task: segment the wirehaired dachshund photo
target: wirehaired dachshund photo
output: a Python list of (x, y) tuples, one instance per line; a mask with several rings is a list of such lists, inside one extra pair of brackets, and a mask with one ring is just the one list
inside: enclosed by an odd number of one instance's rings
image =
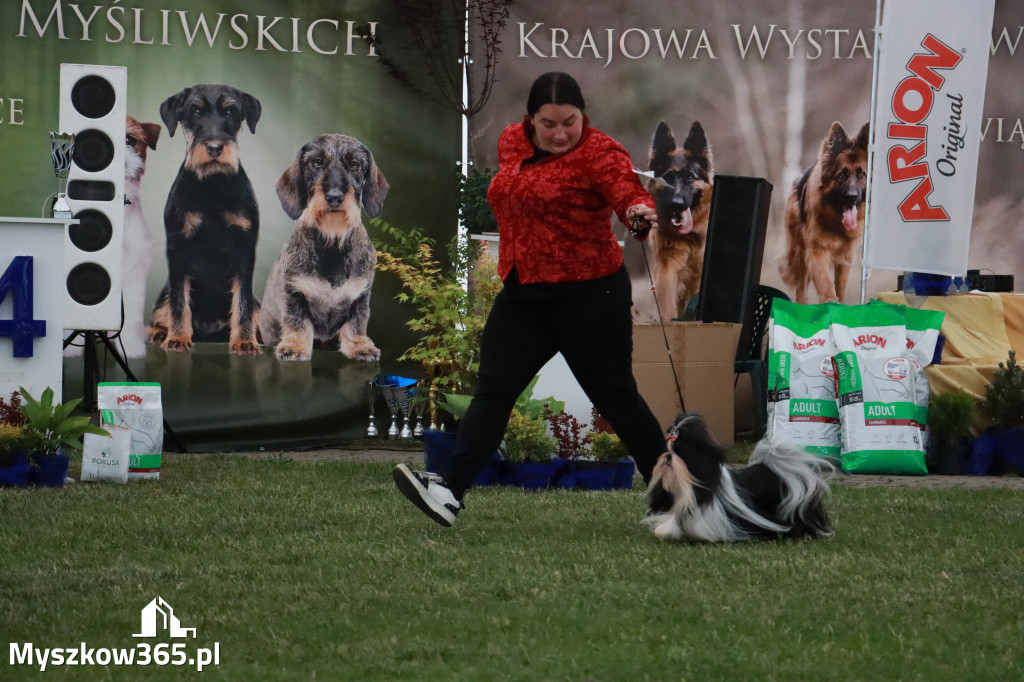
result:
[(160, 115), (172, 138), (180, 123), (186, 145), (186, 155), (171, 188), (164, 211), (168, 280), (155, 301), (148, 341), (160, 344), (166, 351), (191, 351), (194, 341), (229, 342), (230, 353), (253, 356), (261, 352), (255, 329), (259, 303), (253, 294), (253, 275), (259, 226), (259, 212), (253, 188), (240, 163), (237, 136), (244, 122), (253, 134), (261, 113), (261, 103), (254, 97), (233, 87), (217, 84), (201, 84), (183, 89), (160, 104)]
[(295, 229), (271, 270), (264, 294), (259, 327), (264, 343), (277, 344), (275, 354), (281, 360), (309, 360), (314, 346), (337, 349), (350, 358), (370, 362), (378, 360), (381, 353), (366, 334), (376, 253), (361, 220), (361, 207), (370, 217), (379, 217), (389, 186), (368, 148), (353, 137), (325, 133), (304, 144), (275, 187), (285, 213), (296, 222)]

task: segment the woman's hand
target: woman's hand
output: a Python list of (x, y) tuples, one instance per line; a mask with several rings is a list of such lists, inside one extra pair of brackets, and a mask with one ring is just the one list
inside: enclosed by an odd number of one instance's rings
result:
[(644, 204), (636, 204), (626, 209), (626, 216), (628, 220), (628, 227), (632, 235), (639, 240), (645, 239), (650, 230), (656, 223), (656, 211), (650, 207)]

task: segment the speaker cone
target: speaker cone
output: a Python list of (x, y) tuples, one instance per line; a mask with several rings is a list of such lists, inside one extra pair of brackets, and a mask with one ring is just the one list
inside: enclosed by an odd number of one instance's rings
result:
[(95, 263), (80, 263), (71, 270), (66, 281), (68, 293), (73, 300), (82, 305), (87, 306), (95, 305), (105, 300), (111, 291), (111, 280), (109, 275), (103, 267)]
[(90, 172), (96, 172), (101, 171), (108, 167), (114, 158), (115, 150), (113, 143), (108, 135), (98, 130), (88, 129), (76, 134), (73, 152), (73, 161), (81, 169)]
[(69, 227), (69, 239), (74, 246), (82, 251), (91, 252), (99, 251), (109, 245), (113, 235), (113, 227), (108, 217), (100, 211), (89, 209), (77, 213), (74, 217), (80, 222)]
[(100, 118), (110, 113), (116, 103), (116, 96), (113, 86), (104, 78), (94, 75), (88, 75), (78, 80), (72, 88), (71, 95), (72, 106), (83, 116), (94, 119)]

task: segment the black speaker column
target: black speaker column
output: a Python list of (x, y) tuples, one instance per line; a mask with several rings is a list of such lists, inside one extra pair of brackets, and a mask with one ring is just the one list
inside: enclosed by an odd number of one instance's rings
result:
[(772, 185), (763, 178), (717, 175), (714, 180), (698, 307), (697, 318), (704, 322), (726, 322), (743, 324), (737, 348), (746, 349), (750, 343), (752, 314), (756, 304), (756, 289), (760, 279), (772, 189)]
[(78, 224), (69, 227), (65, 249), (66, 291), (64, 327), (76, 330), (118, 330), (121, 325), (121, 296), (124, 205), (124, 168), (127, 76), (125, 67), (72, 64), (60, 64), (59, 132), (76, 134), (68, 179), (67, 201)]

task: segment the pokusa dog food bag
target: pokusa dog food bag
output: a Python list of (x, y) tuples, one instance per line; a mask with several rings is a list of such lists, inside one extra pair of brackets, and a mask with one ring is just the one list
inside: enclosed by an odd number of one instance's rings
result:
[(902, 305), (893, 305), (873, 299), (869, 304), (893, 307), (903, 315), (907, 337), (907, 355), (911, 362), (914, 391), (915, 416), (922, 438), (922, 448), (927, 452), (928, 433), (927, 429), (930, 394), (930, 385), (924, 369), (933, 362), (941, 326), (944, 319), (945, 313), (941, 311), (922, 310)]
[(129, 454), (129, 480), (140, 479), (158, 479), (160, 475), (163, 445), (163, 426), (161, 388), (159, 383), (126, 383), (100, 382), (97, 391), (97, 401), (102, 423), (126, 428), (131, 431)]
[(841, 466), (845, 472), (869, 474), (927, 474), (914, 397), (913, 365), (907, 353), (906, 330), (903, 315), (892, 307), (872, 305), (848, 306), (832, 304), (830, 313), (837, 396), (841, 426)]
[(776, 442), (787, 443), (811, 453), (826, 456), (838, 456), (840, 452), (840, 423), (836, 397), (831, 348), (828, 305), (801, 305), (777, 298), (773, 303), (769, 334), (768, 437)]

